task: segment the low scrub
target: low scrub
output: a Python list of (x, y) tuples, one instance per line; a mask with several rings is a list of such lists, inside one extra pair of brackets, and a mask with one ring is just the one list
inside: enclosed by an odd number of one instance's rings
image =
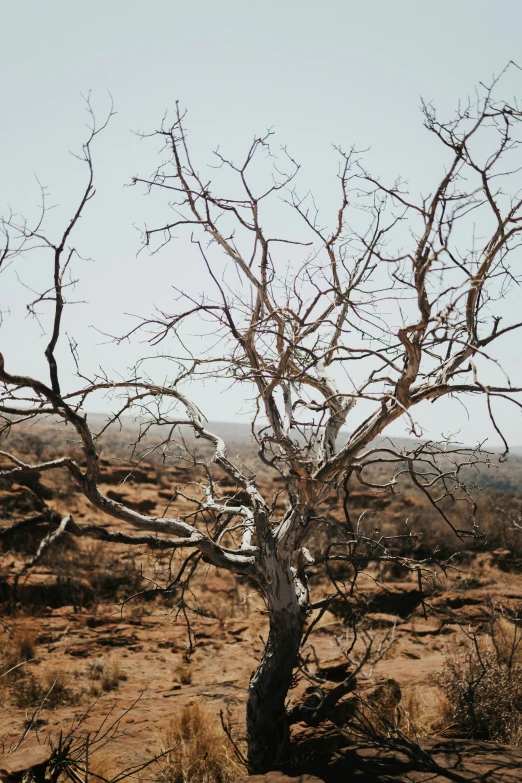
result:
[(436, 679), (446, 698), (445, 716), (449, 732), (457, 736), (518, 745), (522, 739), (522, 634), (517, 624), (497, 616), (492, 619), (487, 633), (480, 635), (475, 631), (466, 631), (467, 645), (465, 652), (454, 654), (448, 658), (444, 670)]
[(161, 761), (161, 783), (230, 783), (243, 771), (233, 757), (233, 750), (216, 717), (196, 704), (185, 706), (180, 714), (173, 717), (163, 734), (162, 741), (163, 750), (173, 749)]
[(18, 682), (28, 678), (27, 663), (35, 658), (35, 649), (36, 633), (29, 620), (25, 620), (12, 630), (2, 623), (4, 629), (0, 628), (0, 705), (13, 701), (12, 697), (16, 684), (18, 688)]
[(75, 686), (74, 678), (62, 672), (48, 671), (41, 674), (33, 671), (26, 671), (11, 689), (12, 702), (19, 708), (31, 708), (41, 704), (43, 708), (54, 709), (60, 707), (80, 704), (83, 694), (83, 690), (78, 690)]
[(90, 663), (85, 670), (85, 674), (91, 682), (91, 686), (90, 690), (93, 695), (97, 696), (104, 692), (109, 692), (115, 690), (119, 687), (120, 682), (127, 679), (127, 675), (122, 672), (117, 661), (108, 662), (100, 660), (95, 662)]

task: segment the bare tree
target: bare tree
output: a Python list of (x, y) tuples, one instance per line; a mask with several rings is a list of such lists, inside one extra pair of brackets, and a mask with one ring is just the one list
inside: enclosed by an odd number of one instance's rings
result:
[[(22, 358), (0, 356), (1, 410), (7, 430), (43, 414), (64, 420), (75, 429), (84, 455), (31, 464), (3, 451), (13, 466), (0, 472), (5, 477), (65, 468), (95, 508), (140, 530), (137, 536), (64, 520), (61, 527), (79, 535), (190, 552), (176, 580), (179, 585), (201, 560), (254, 580), (267, 603), (270, 628), (265, 650), (249, 685), (247, 719), (250, 770), (264, 772), (273, 766), (288, 738), (287, 696), (311, 609), (326, 604), (310, 594), (306, 575), (341, 562), (354, 581), (370, 554), (385, 561), (392, 558), (389, 540), (350, 522), (349, 497), (345, 494), (346, 524), (324, 551), (309, 552), (324, 517), (324, 502), (355, 478), (362, 484), (391, 492), (405, 472), (452, 526), (441, 501), (467, 491), (459, 469), (481, 455), (446, 444), (419, 443), (410, 450), (374, 444), (399, 417), (418, 435), (412, 409), (420, 403), (464, 395), (481, 395), (495, 429), (508, 447), (494, 417), (494, 401), (518, 405), (521, 389), (500, 378), (496, 345), (522, 323), (503, 321), (503, 298), (521, 279), (509, 264), (522, 232), (522, 196), (509, 186), (517, 177), (522, 114), (517, 105), (495, 99), (496, 80), (458, 110), (452, 120), (440, 121), (432, 105), (422, 105), (426, 127), (447, 150), (446, 172), (429, 196), (416, 200), (399, 180), (389, 186), (367, 173), (357, 152), (339, 149), (339, 205), (330, 220), (322, 219), (311, 195), (299, 196), (295, 182), (299, 167), (285, 150), (273, 155), (270, 132), (254, 140), (240, 164), (216, 151), (216, 160), (231, 195), (221, 197), (192, 161), (182, 111), (148, 138), (159, 139), (166, 159), (150, 178), (135, 177), (133, 183), (165, 195), (168, 213), (163, 225), (144, 230), (144, 245), (156, 252), (185, 228), (200, 252), (207, 279), (199, 299), (180, 294), (174, 313), (157, 312), (125, 336), (139, 332), (178, 363), (179, 373), (170, 384), (152, 382), (142, 368), (125, 378), (79, 376), (79, 389), (60, 376), (57, 358), (66, 294), (66, 276), (75, 254), (71, 235), (94, 192), (91, 146), (99, 130), (94, 126), (82, 152), (89, 180), (72, 218), (57, 241), (47, 238), (41, 220), (35, 228), (10, 216), (3, 221), (5, 242), (0, 264), (15, 263), (19, 255), (41, 247), (50, 251), (52, 281), (36, 302), (53, 302), (51, 337), (45, 349), (49, 380), (11, 371)], [(97, 437), (89, 427), (84, 409), (91, 396), (106, 389), (124, 397), (112, 420), (136, 410), (145, 429), (154, 424), (163, 427), (162, 446), (167, 449), (181, 427), (212, 446), (212, 458), (202, 467), (206, 478), (194, 492), (194, 514), (156, 518), (135, 511), (101, 493)], [(253, 472), (227, 455), (225, 442), (208, 428), (204, 416), (187, 394), (187, 383), (223, 377), (244, 387), (244, 397), (253, 399), (252, 431), (261, 461), (282, 480), (286, 511), (280, 515)], [(209, 323), (215, 339), (202, 356), (189, 351), (184, 334), (208, 330)], [(389, 467), (389, 480), (376, 485), (369, 472), (375, 464)], [(221, 491), (217, 467), (236, 488), (235, 500)], [(267, 224), (281, 222), (281, 212), (289, 233), (273, 236)], [(404, 564), (420, 573), (428, 563), (404, 559)], [(335, 698), (343, 696), (354, 684), (348, 679)], [(473, 525), (459, 536), (478, 534)]]

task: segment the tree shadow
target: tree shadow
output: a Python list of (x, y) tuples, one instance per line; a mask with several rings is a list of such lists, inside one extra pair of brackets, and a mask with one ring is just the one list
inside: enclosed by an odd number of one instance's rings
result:
[(399, 742), (396, 747), (379, 747), (373, 744), (361, 744), (340, 750), (328, 763), (323, 759), (311, 764), (306, 773), (315, 775), (325, 783), (340, 783), (351, 779), (359, 783), (513, 783), (522, 780), (522, 748), (480, 741), (448, 739), (430, 739), (417, 742)]

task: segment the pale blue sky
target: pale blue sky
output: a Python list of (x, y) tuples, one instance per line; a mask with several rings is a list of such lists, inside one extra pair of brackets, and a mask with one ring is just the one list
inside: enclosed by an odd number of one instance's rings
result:
[[(518, 0), (440, 0), (436, 4), (412, 0), (362, 2), (325, 0), (319, 3), (268, 0), (258, 4), (236, 1), (184, 3), (174, 0), (89, 0), (3, 0), (0, 4), (1, 48), (0, 205), (31, 215), (39, 199), (34, 174), (51, 189), (51, 202), (60, 205), (50, 217), (50, 226), (69, 215), (72, 196), (80, 191), (83, 172), (67, 151), (77, 149), (83, 140), (85, 119), (80, 93), (92, 90), (94, 105), (102, 115), (111, 92), (117, 114), (94, 150), (98, 194), (79, 233), (80, 250), (96, 262), (84, 265), (77, 297), (90, 303), (70, 311), (67, 329), (79, 341), (85, 362), (123, 368), (132, 360), (133, 348), (102, 345), (91, 324), (111, 333), (125, 329), (124, 312), (148, 313), (159, 298), (165, 304), (169, 285), (197, 287), (200, 276), (185, 259), (186, 243), (179, 244), (177, 267), (172, 255), (154, 260), (135, 255), (140, 239), (133, 224), (141, 224), (152, 208), (136, 190), (122, 187), (134, 173), (149, 173), (156, 164), (154, 145), (139, 141), (130, 131), (154, 129), (177, 98), (189, 108), (189, 125), (194, 153), (204, 164), (217, 144), (230, 151), (244, 149), (254, 135), (271, 125), (303, 165), (304, 181), (329, 204), (337, 170), (331, 143), (371, 148), (367, 158), (372, 170), (394, 179), (399, 173), (411, 180), (412, 188), (427, 191), (442, 168), (438, 152), (423, 126), (419, 110), (420, 94), (448, 111), (511, 59), (522, 61), (522, 3)], [(32, 352), (30, 336), (39, 334), (37, 326), (18, 315), (23, 291), (12, 274), (0, 277), (0, 308), (6, 312), (0, 338), (9, 366), (16, 372), (45, 372), (44, 360)], [(484, 420), (467, 422), (460, 409), (439, 408), (436, 423), (428, 410), (423, 419), (426, 433), (434, 437), (442, 430), (462, 430), (465, 440), (478, 436)], [(237, 394), (202, 390), (198, 399), (210, 419), (233, 420), (242, 404)], [(514, 443), (522, 442), (522, 418), (514, 409), (500, 413)], [(19, 269), (22, 281), (28, 285), (40, 279), (40, 268)], [(508, 80), (508, 89), (522, 94), (522, 78)]]

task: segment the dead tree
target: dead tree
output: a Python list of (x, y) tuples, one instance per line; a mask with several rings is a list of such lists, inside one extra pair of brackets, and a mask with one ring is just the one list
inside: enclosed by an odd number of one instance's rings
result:
[[(494, 404), (521, 406), (519, 389), (501, 376), (495, 347), (522, 324), (504, 320), (503, 298), (520, 281), (520, 273), (509, 264), (522, 232), (522, 197), (510, 188), (520, 168), (521, 110), (495, 97), (498, 80), (477, 92), (449, 121), (440, 121), (432, 105), (422, 105), (425, 127), (445, 146), (446, 171), (429, 196), (416, 199), (399, 179), (389, 186), (367, 172), (357, 151), (337, 148), (339, 202), (334, 215), (323, 219), (311, 195), (299, 196), (296, 184), (298, 166), (284, 149), (274, 156), (270, 132), (254, 140), (240, 164), (217, 151), (213, 178), (225, 175), (229, 196), (218, 195), (213, 182), (192, 163), (183, 112), (148, 137), (161, 142), (164, 161), (150, 178), (135, 177), (132, 182), (166, 198), (164, 223), (144, 231), (144, 246), (157, 252), (185, 229), (197, 246), (206, 278), (199, 300), (180, 293), (174, 310), (145, 318), (125, 337), (145, 336), (175, 360), (180, 371), (170, 384), (156, 383), (143, 372), (125, 378), (99, 377), (61, 377), (59, 363), (69, 269), (74, 260), (73, 232), (94, 193), (91, 147), (99, 131), (94, 125), (82, 152), (89, 179), (72, 217), (58, 240), (48, 238), (41, 221), (34, 227), (11, 216), (3, 220), (5, 242), (0, 264), (16, 263), (22, 253), (47, 251), (50, 257), (50, 286), (29, 307), (51, 300), (53, 309), (49, 341), (45, 349), (49, 378), (35, 378), (21, 356), (0, 356), (0, 410), (7, 431), (43, 415), (63, 420), (75, 430), (83, 455), (29, 464), (8, 451), (1, 452), (13, 465), (0, 473), (1, 477), (67, 469), (95, 508), (140, 530), (137, 536), (63, 521), (61, 527), (81, 535), (191, 552), (190, 569), (201, 560), (253, 580), (267, 603), (270, 627), (265, 650), (249, 685), (247, 719), (250, 770), (263, 773), (274, 765), (288, 737), (288, 719), (285, 704), (312, 605), (306, 574), (338, 562), (359, 573), (362, 547), (384, 560), (391, 557), (387, 541), (347, 524), (340, 540), (312, 556), (310, 544), (323, 518), (325, 501), (353, 480), (375, 487), (368, 472), (375, 463), (390, 467), (390, 479), (377, 487), (391, 491), (404, 471), (451, 525), (440, 501), (466, 489), (459, 473), (461, 464), (478, 458), (472, 451), (420, 442), (410, 451), (374, 443), (400, 417), (417, 436), (414, 407), (446, 397), (481, 395), (494, 428), (509, 447), (495, 420)], [(153, 517), (133, 510), (101, 493), (97, 441), (83, 410), (91, 396), (105, 389), (124, 397), (112, 420), (137, 410), (144, 427), (154, 424), (164, 429), (164, 447), (182, 426), (213, 448), (193, 517)], [(287, 512), (278, 515), (253, 472), (228, 456), (225, 442), (208, 428), (204, 416), (188, 396), (186, 383), (221, 377), (243, 387), (245, 399), (253, 399), (252, 430), (260, 459), (282, 482)], [(183, 335), (208, 331), (209, 323), (215, 339), (203, 356), (191, 354)], [(215, 467), (237, 488), (237, 503), (221, 493)], [(289, 233), (275, 237), (267, 226), (280, 223), (283, 214)], [(445, 449), (444, 467), (435, 457)], [(421, 570), (424, 564), (411, 561), (406, 565)]]

